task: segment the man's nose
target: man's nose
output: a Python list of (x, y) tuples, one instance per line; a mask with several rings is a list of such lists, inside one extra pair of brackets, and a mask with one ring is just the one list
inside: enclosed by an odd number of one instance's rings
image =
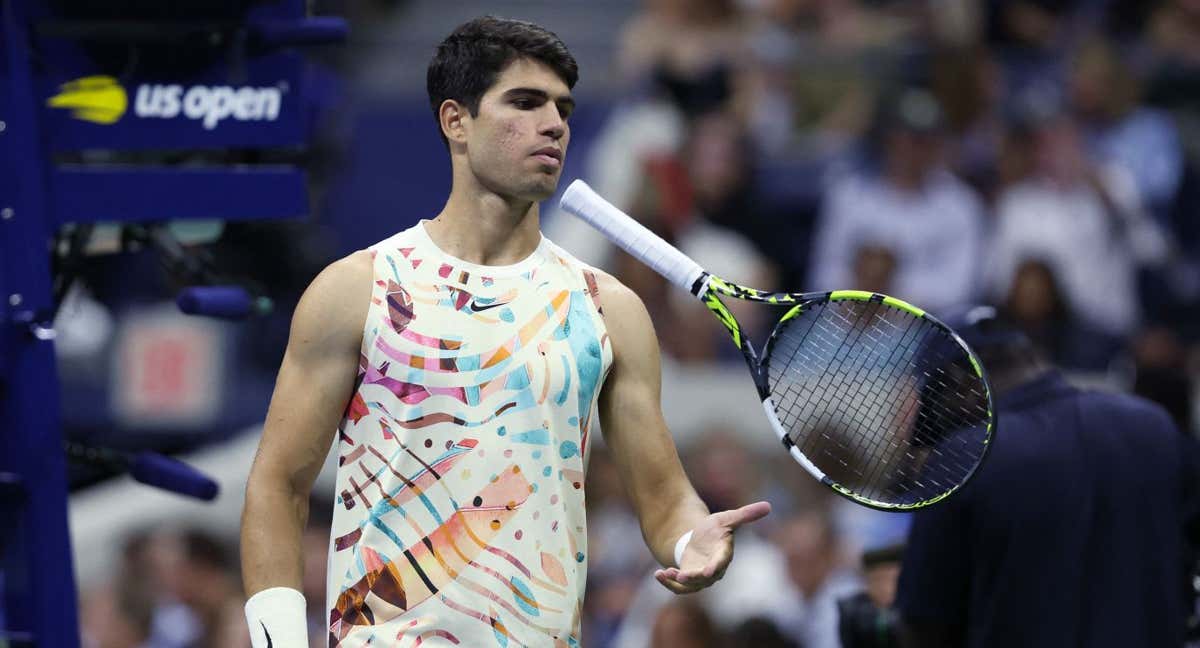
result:
[(556, 140), (560, 139), (564, 136), (566, 128), (566, 122), (559, 113), (556, 107), (551, 105), (548, 114), (545, 119), (540, 130), (540, 133)]

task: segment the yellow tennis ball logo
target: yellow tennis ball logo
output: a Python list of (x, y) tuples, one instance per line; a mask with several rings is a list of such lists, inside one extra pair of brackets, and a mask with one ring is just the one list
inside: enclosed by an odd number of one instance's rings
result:
[(119, 120), (126, 111), (128, 103), (126, 91), (113, 77), (100, 75), (81, 78), (66, 82), (60, 86), (60, 92), (47, 100), (47, 105), (56, 108), (70, 109), (74, 118), (99, 124), (112, 124)]

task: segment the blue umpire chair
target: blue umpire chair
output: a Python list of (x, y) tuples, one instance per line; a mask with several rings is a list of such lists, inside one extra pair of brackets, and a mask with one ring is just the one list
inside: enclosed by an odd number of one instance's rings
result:
[(67, 457), (120, 465), (142, 482), (201, 499), (216, 497), (214, 481), (176, 460), (149, 452), (129, 453), (63, 443), (53, 321), (92, 229), (98, 223), (118, 224), (125, 239), (152, 249), (186, 271), (194, 285), (178, 294), (179, 307), (187, 313), (236, 319), (263, 311), (266, 299), (235, 285), (219, 285), (220, 274), (189, 257), (165, 223), (199, 219), (228, 221), (296, 218), (309, 212), (306, 176), (300, 163), (256, 163), (262, 159), (293, 159), (311, 143), (317, 106), (327, 103), (328, 88), (313, 81), (312, 65), (300, 48), (344, 40), (348, 28), (341, 18), (309, 16), (307, 0), (227, 0), (223, 2), (124, 0), (96, 3), (79, 0), (0, 0), (0, 422), (0, 646), (77, 647), (80, 639), (67, 516)]

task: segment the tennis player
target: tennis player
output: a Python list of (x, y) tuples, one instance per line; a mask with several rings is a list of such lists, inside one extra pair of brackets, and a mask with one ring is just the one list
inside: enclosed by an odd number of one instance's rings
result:
[(644, 541), (663, 567), (655, 577), (675, 594), (698, 591), (719, 579), (732, 558), (734, 530), (769, 513), (765, 501), (710, 515), (684, 474), (661, 412), (659, 350), (647, 311), (636, 295), (609, 275), (584, 265), (540, 234), (538, 204), (556, 191), (569, 141), (577, 63), (556, 35), (534, 24), (486, 17), (463, 24), (442, 42), (428, 68), (428, 97), (451, 158), (453, 190), (439, 215), (332, 264), (313, 281), (298, 305), (247, 491), (242, 529), (242, 556), (248, 619), (254, 647), (307, 647), (300, 544), (311, 486), (335, 438), (339, 462), (327, 579), (328, 643), (337, 646), (495, 645), (578, 646), (588, 553), (583, 486), (589, 443), (598, 416), (640, 520)]

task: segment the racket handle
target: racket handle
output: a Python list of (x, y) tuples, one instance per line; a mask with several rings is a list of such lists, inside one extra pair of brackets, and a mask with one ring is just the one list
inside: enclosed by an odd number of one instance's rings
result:
[(696, 262), (600, 196), (581, 180), (576, 180), (568, 186), (561, 199), (560, 204), (562, 208), (580, 218), (605, 235), (608, 239), (676, 285), (689, 292), (693, 292), (693, 287), (704, 271)]

